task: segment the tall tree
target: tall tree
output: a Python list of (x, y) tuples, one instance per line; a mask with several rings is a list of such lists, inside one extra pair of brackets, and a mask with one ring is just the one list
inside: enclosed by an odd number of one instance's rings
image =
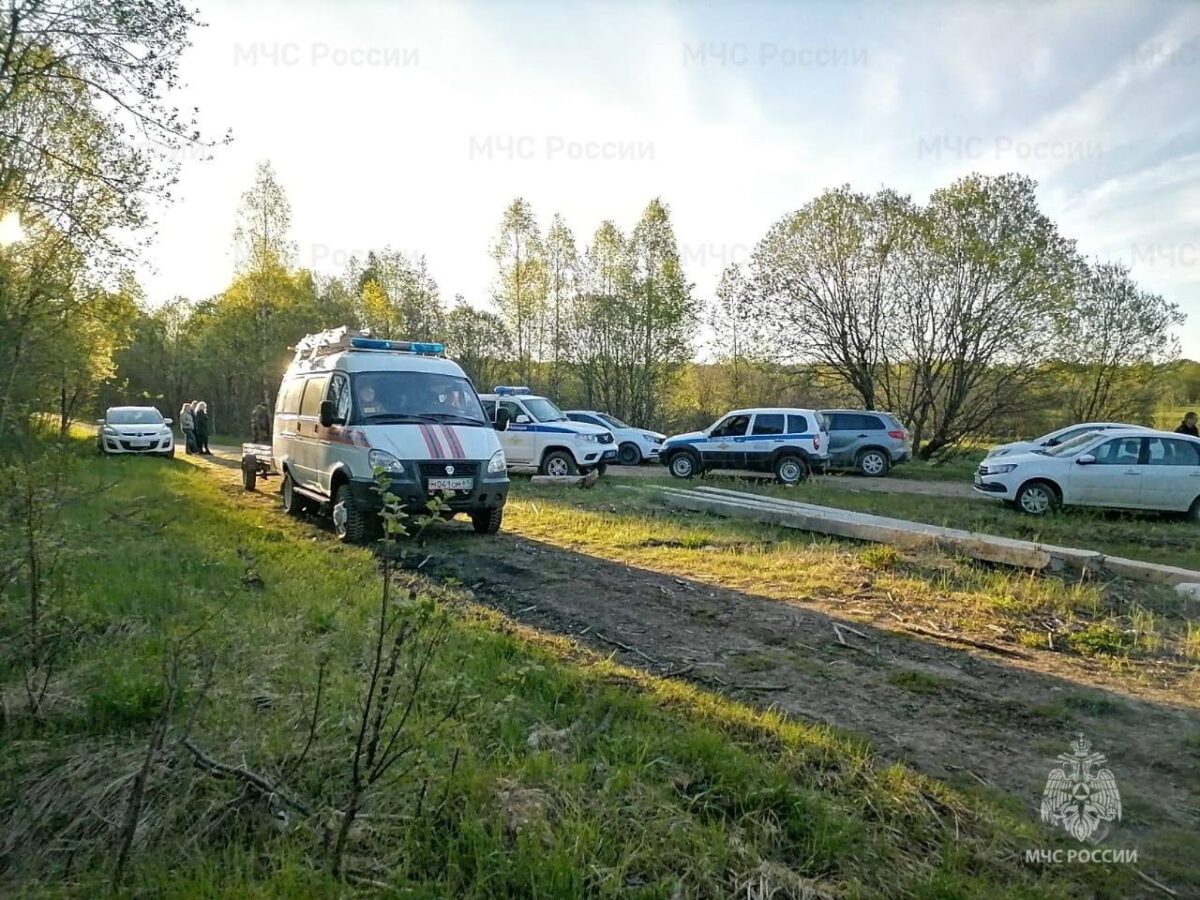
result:
[(546, 335), (544, 342), (549, 367), (548, 388), (552, 396), (558, 397), (562, 394), (566, 371), (567, 344), (579, 277), (579, 259), (574, 237), (562, 216), (556, 213), (547, 232), (545, 247), (545, 261), (547, 292)]
[(723, 269), (709, 313), (710, 345), (714, 361), (722, 367), (727, 375), (726, 383), (721, 391), (724, 407), (739, 407), (749, 403), (750, 357), (755, 348), (748, 314), (753, 307), (748, 293), (751, 289), (739, 265), (733, 264)]
[(751, 264), (754, 286), (751, 316), (767, 334), (778, 362), (815, 361), (853, 389), (866, 409), (876, 408), (880, 382), (886, 362), (887, 331), (896, 296), (892, 253), (913, 212), (908, 199), (886, 190), (872, 197), (844, 186), (824, 193), (774, 225), (754, 251)]
[(1065, 309), (1053, 369), (1055, 387), (1073, 421), (1149, 419), (1156, 397), (1159, 366), (1177, 359), (1180, 345), (1171, 331), (1185, 320), (1177, 305), (1138, 287), (1125, 266), (1117, 263), (1105, 263), (1083, 268), (1076, 278), (1071, 304)]
[(274, 361), (275, 349), (271, 342), (274, 329), (272, 319), (295, 254), (295, 247), (290, 238), (291, 207), (269, 161), (258, 163), (253, 186), (243, 194), (234, 233), (235, 267), (240, 276), (240, 288), (247, 292), (253, 312), (254, 357), (258, 364), (254, 379), (260, 390), (260, 399), (270, 405), (277, 382)]
[(386, 249), (368, 254), (365, 267), (358, 276), (362, 323), (378, 336), (392, 339), (441, 340), (445, 325), (445, 313), (439, 297), (437, 284), (430, 274), (424, 255), (411, 260), (402, 252)]
[(533, 365), (538, 356), (546, 303), (546, 268), (544, 247), (532, 209), (524, 199), (516, 198), (505, 210), (493, 248), (493, 256), (499, 268), (494, 298), (513, 339), (519, 379), (527, 383), (533, 380)]
[(445, 337), (448, 351), (464, 370), (479, 390), (488, 391), (508, 374), (512, 354), (512, 344), (503, 320), (496, 313), (475, 309), (459, 294), (455, 299), (455, 305), (447, 316)]

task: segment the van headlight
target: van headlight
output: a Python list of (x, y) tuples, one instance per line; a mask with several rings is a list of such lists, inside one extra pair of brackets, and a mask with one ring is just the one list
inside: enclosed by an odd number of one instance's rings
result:
[(498, 450), (493, 454), (488, 463), (486, 470), (487, 474), (492, 475), (505, 473), (507, 468), (506, 459), (503, 450)]
[(403, 474), (405, 470), (404, 465), (393, 454), (382, 450), (374, 449), (369, 452), (368, 459), (372, 471), (380, 469), (392, 474)]

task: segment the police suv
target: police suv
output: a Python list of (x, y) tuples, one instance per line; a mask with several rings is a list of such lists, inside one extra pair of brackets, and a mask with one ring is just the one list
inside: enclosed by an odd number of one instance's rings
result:
[(481, 395), (484, 410), (495, 425), (509, 467), (536, 467), (544, 475), (572, 475), (598, 469), (602, 474), (607, 464), (616, 461), (618, 452), (612, 432), (601, 426), (572, 421), (549, 398), (533, 395), (527, 386), (497, 386), (492, 394)]
[(676, 478), (691, 478), (710, 469), (744, 469), (772, 472), (778, 482), (788, 485), (796, 484), (806, 479), (812, 469), (823, 469), (828, 456), (829, 442), (824, 419), (816, 410), (787, 408), (757, 408), (731, 411), (706, 430), (673, 436), (667, 439), (660, 454), (660, 460)]
[(390, 490), (409, 512), (425, 510), (432, 494), (442, 495), (449, 507), (447, 517), (467, 512), (476, 532), (494, 534), (499, 530), (509, 487), (505, 456), (490, 420), (485, 416), (477, 393), (460, 366), (445, 357), (442, 344), (373, 339), (367, 334), (341, 328), (309, 336), (299, 342), (278, 394), (272, 429), (272, 463), (283, 476), (282, 495), (285, 510), (294, 515), (314, 505), (331, 513), (337, 535), (346, 542), (360, 542), (378, 529), (382, 499), (376, 488), (375, 470), (383, 469), (390, 480)]

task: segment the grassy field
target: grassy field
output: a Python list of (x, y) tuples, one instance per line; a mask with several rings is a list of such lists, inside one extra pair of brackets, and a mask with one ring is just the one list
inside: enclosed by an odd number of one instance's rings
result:
[[(156, 897), (401, 895), (473, 897), (1032, 897), (1133, 896), (1145, 886), (1128, 867), (1023, 865), (1022, 847), (1069, 846), (1033, 823), (1026, 809), (980, 790), (947, 785), (882, 759), (863, 739), (740, 702), (676, 679), (652, 677), (567, 641), (520, 625), (475, 601), (467, 584), (406, 573), (395, 586), (446, 614), (449, 626), (415, 706), (410, 763), (376, 786), (351, 837), (344, 884), (324, 868), (323, 831), (344, 801), (382, 581), (369, 550), (341, 547), (314, 524), (285, 519), (272, 497), (242, 495), (235, 482), (180, 460), (96, 459), (80, 452), (68, 481), (76, 493), (42, 524), (62, 537), (42, 539), (43, 645), (56, 647), (41, 715), (29, 713), (25, 688), (31, 627), (20, 568), (7, 571), (0, 622), (4, 723), (0, 737), (0, 892), (16, 896), (96, 896), (111, 881), (130, 796), (145, 771), (144, 794), (122, 890)], [(603, 534), (617, 490), (597, 491), (580, 510), (524, 489), (512, 504), (513, 528), (603, 553), (633, 553), (617, 541), (738, 542), (742, 529), (654, 520)], [(878, 568), (902, 586), (919, 574), (900, 561), (821, 544), (826, 571), (793, 576), (841, 583), (836, 564)], [(438, 529), (413, 554), (452, 554), (468, 572), (474, 554), (498, 546), (458, 525)], [(740, 562), (711, 553), (714, 579), (750, 578), (800, 551), (800, 542), (783, 541), (767, 557), (751, 546)], [(1005, 585), (1025, 602), (1044, 594), (1056, 605), (1093, 602), (1087, 588), (1020, 586)], [(977, 573), (948, 573), (940, 589), (981, 599), (999, 584)], [(279, 790), (265, 797), (236, 771), (266, 777)], [(197, 766), (184, 740), (229, 769)], [(440, 713), (460, 692), (464, 702), (439, 727)], [(21, 535), (9, 528), (4, 550), (17, 553)], [(650, 556), (681, 548), (641, 544)]]

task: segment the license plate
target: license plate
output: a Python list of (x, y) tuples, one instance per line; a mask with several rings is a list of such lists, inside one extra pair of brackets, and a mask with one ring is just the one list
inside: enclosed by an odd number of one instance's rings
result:
[(129, 442), (131, 447), (136, 448), (146, 448), (150, 446), (150, 441), (133, 440)]
[(467, 477), (461, 477), (457, 478), (430, 478), (427, 483), (429, 491), (470, 491), (473, 486), (473, 478)]

